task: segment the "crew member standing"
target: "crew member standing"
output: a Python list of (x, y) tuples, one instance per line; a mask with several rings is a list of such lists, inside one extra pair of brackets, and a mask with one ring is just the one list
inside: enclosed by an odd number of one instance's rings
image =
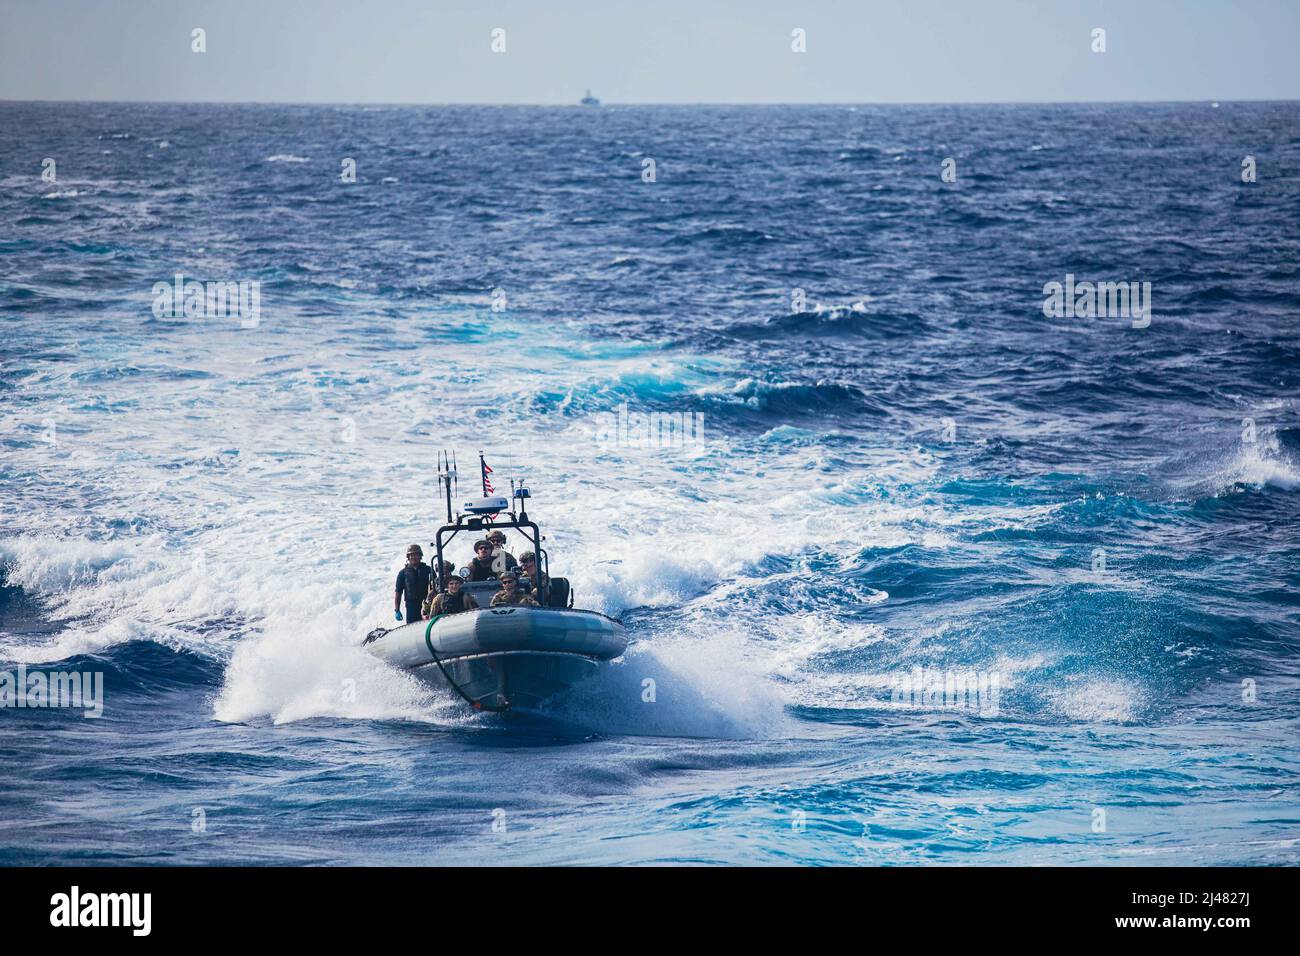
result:
[(405, 602), (407, 623), (421, 620), (421, 606), (429, 592), (431, 573), (430, 567), (422, 562), (422, 550), (418, 544), (411, 544), (406, 551), (407, 564), (397, 573), (395, 589), (394, 609), (396, 620), (402, 620), (401, 605)]
[(466, 566), (464, 573), (466, 580), (473, 582), (486, 581), (497, 577), (497, 573), (494, 569), (493, 546), (487, 539), (482, 539), (475, 542), (474, 547), (475, 555)]
[(518, 571), (518, 564), (514, 556), (505, 550), (506, 542), (506, 535), (498, 529), (491, 532), (486, 539), (492, 545), (492, 569), (498, 577), (507, 570)]

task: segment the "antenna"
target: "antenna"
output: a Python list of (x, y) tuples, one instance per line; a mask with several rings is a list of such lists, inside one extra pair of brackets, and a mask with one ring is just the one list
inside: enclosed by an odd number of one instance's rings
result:
[(453, 523), (452, 508), (452, 485), (455, 478), (455, 470), (447, 452), (443, 451), (440, 455), (438, 461), (438, 468), (439, 482), (444, 485), (447, 517), (447, 524)]

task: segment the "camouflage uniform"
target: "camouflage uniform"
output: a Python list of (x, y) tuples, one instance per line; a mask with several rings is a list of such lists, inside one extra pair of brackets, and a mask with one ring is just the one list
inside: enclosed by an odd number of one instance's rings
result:
[[(448, 612), (447, 607), (448, 603), (453, 596), (449, 593), (444, 592), (436, 595), (431, 602), (426, 601), (423, 607), (424, 616), (428, 618)], [(467, 592), (461, 592), (463, 596), (463, 606), (460, 610), (464, 611), (479, 608), (477, 602), (473, 596)], [(454, 611), (452, 613), (459, 613)]]
[(494, 595), (491, 602), (491, 607), (504, 606), (529, 606), (536, 607), (540, 606), (534, 598), (517, 588), (512, 597), (503, 590)]
[(540, 602), (549, 592), (549, 576), (539, 570), (536, 576), (537, 580), (534, 581), (534, 585), (530, 592), (532, 596)]

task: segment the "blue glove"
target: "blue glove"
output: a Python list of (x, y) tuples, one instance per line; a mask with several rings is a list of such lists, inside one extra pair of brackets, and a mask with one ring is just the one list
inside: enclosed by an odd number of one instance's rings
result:
[(394, 615), (395, 615), (394, 619), (401, 622), (402, 618), (401, 612), (395, 610)]

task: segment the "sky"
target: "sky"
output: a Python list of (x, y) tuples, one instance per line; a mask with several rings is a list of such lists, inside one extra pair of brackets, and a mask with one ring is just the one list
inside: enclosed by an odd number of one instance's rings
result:
[[(606, 103), (853, 103), (1300, 99), (1300, 0), (747, 0), (161, 0), (0, 0), (0, 100), (64, 100), (382, 103), (573, 103), (589, 88)], [(191, 51), (194, 28), (206, 30), (206, 53)], [(792, 30), (805, 31), (806, 53), (792, 52)], [(492, 31), (504, 30), (505, 52), (492, 52)], [(1105, 29), (1106, 52), (1092, 51), (1096, 28)]]

